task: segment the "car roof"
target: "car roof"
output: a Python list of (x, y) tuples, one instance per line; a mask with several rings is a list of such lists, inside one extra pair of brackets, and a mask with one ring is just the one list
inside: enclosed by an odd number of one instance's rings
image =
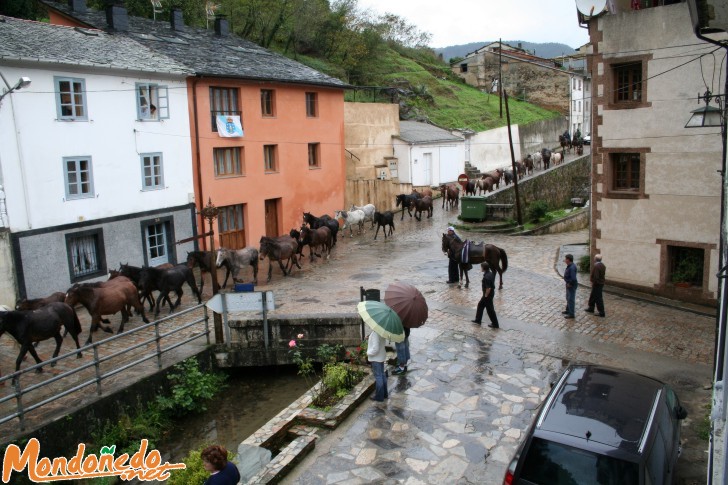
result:
[(592, 441), (631, 453), (640, 452), (655, 411), (664, 384), (657, 380), (631, 372), (599, 366), (585, 365), (574, 365), (567, 369), (551, 393), (537, 422), (536, 429), (570, 436), (577, 440)]

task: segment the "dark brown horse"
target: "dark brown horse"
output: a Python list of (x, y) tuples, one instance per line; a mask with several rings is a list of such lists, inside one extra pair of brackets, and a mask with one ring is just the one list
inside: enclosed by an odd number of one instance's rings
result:
[(54, 302), (63, 302), (65, 298), (65, 293), (61, 292), (56, 292), (44, 298), (34, 299), (30, 300), (26, 299), (17, 300), (15, 310), (35, 310), (42, 307)]
[[(454, 238), (445, 233), (442, 236), (442, 251), (459, 263), (461, 274), (461, 281), (463, 273), (466, 281), (465, 287), (469, 287), (469, 279), (468, 274), (469, 266), (484, 262), (488, 262), (492, 269), (498, 272), (500, 279), (499, 288), (503, 289), (502, 274), (508, 269), (508, 261), (506, 253), (503, 249), (491, 244), (466, 242), (459, 242)], [(462, 263), (462, 250), (466, 244), (469, 244), (468, 251), (468, 263)]]
[(428, 213), (427, 217), (431, 219), (433, 212), (433, 206), (431, 197), (426, 196), (412, 202), (412, 208), (415, 212), (414, 217), (419, 221), (421, 221), (421, 215), (424, 210)]
[(483, 174), (481, 178), (482, 179), (489, 177), (493, 180), (493, 185), (496, 189), (499, 188), (499, 185), (503, 175), (503, 171), (499, 169), (495, 169), (495, 170), (490, 171)]
[(411, 218), (412, 216), (411, 209), (412, 201), (420, 199), (419, 194), (400, 194), (395, 196), (396, 203), (396, 207), (402, 207), (402, 212), (400, 220), (403, 220), (405, 208)]
[[(187, 253), (187, 258), (186, 262), (189, 268), (193, 270), (196, 265), (200, 268), (200, 281), (199, 290), (202, 294), (204, 286), (204, 277), (205, 273), (211, 273), (210, 261), (215, 267), (216, 255), (209, 251), (192, 251)], [(228, 262), (226, 260), (223, 264), (226, 269), (226, 276), (221, 288), (226, 288), (227, 283), (231, 273), (231, 268)], [(212, 260), (210, 258), (212, 253)]]
[(440, 188), (442, 200), (442, 208), (444, 209), (457, 208), (459, 204), (459, 188), (451, 184), (442, 184)]
[[(36, 310), (28, 311), (16, 311), (0, 312), (0, 335), (7, 331), (20, 344), (21, 348), (17, 358), (15, 371), (19, 371), (22, 360), (28, 352), (32, 355), (38, 365), (42, 362), (32, 344), (52, 338), (56, 340), (56, 347), (52, 357), (58, 357), (63, 339), (60, 332), (61, 327), (65, 327), (66, 333), (70, 333), (78, 350), (80, 347), (78, 337), (81, 331), (79, 319), (72, 307), (62, 302), (52, 302)], [(82, 354), (78, 351), (77, 358), (81, 358)], [(41, 373), (43, 368), (38, 368), (36, 372)], [(55, 366), (56, 362), (52, 362), (51, 367)], [(15, 376), (13, 383), (18, 380)]]
[(566, 150), (566, 152), (570, 153), (573, 146), (572, 139), (568, 138), (563, 135), (559, 135), (559, 140), (562, 150)]
[[(144, 313), (144, 308), (139, 299), (136, 287), (131, 282), (125, 282), (116, 286), (100, 288), (82, 284), (77, 284), (70, 288), (66, 294), (65, 303), (73, 307), (80, 302), (87, 309), (92, 319), (91, 326), (86, 344), (91, 343), (93, 334), (100, 325), (102, 315), (112, 315), (118, 312), (122, 312), (122, 318), (118, 333), (123, 332), (124, 326), (129, 317), (126, 307), (130, 305), (141, 315), (144, 322), (149, 323)], [(109, 327), (101, 326), (105, 332), (113, 333)]]
[[(302, 226), (301, 231), (301, 236), (303, 243), (309, 245), (311, 250), (310, 257), (310, 261), (313, 262), (314, 256), (322, 257), (323, 253), (327, 252), (326, 259), (329, 258), (331, 249), (333, 245), (331, 233), (328, 229), (328, 227), (321, 227), (317, 229), (313, 229), (306, 226)], [(314, 251), (317, 247), (321, 247), (321, 255), (320, 255)]]
[(303, 212), (303, 222), (312, 228), (317, 229), (324, 226), (328, 227), (332, 234), (332, 238), (333, 242), (331, 246), (335, 246), (337, 241), (337, 235), (340, 228), (337, 220), (326, 214), (320, 217), (317, 217), (307, 212)]
[[(115, 280), (119, 275), (128, 278), (135, 285), (139, 292), (140, 300), (142, 304), (147, 300), (149, 303), (149, 310), (152, 311), (155, 305), (155, 300), (152, 291), (156, 288), (147, 288), (143, 289), (141, 285), (141, 277), (144, 267), (137, 267), (132, 265), (120, 263), (120, 267), (118, 271), (111, 270), (109, 281)], [(173, 265), (166, 263), (157, 267), (160, 269), (164, 269)], [(170, 311), (172, 308), (172, 304), (170, 299), (166, 296), (165, 301), (170, 305)], [(108, 320), (102, 319), (103, 322), (108, 323)]]
[(377, 224), (377, 228), (375, 234), (375, 241), (377, 237), (380, 227), (384, 227), (383, 231), (386, 241), (387, 235), (387, 227), (389, 227), (389, 235), (391, 236), (395, 229), (394, 220), (394, 214), (390, 211), (386, 211), (382, 213), (375, 211), (373, 219)]
[(181, 304), (181, 299), (183, 292), (182, 287), (186, 282), (198, 300), (199, 305), (201, 302), (201, 296), (197, 287), (192, 270), (185, 264), (179, 264), (170, 268), (162, 269), (154, 267), (144, 267), (141, 273), (139, 282), (142, 293), (150, 292), (154, 290), (159, 291), (155, 306), (155, 316), (159, 315), (160, 307), (165, 297), (169, 301), (169, 292), (174, 291), (177, 296), (176, 302), (170, 306), (170, 313)]
[(476, 181), (476, 186), (478, 190), (478, 194), (480, 195), (483, 193), (492, 192), (495, 183), (491, 176), (486, 176)]
[(534, 165), (533, 158), (529, 153), (522, 161), (523, 166), (524, 166), (526, 176), (527, 175), (532, 175), (534, 170)]
[[(277, 260), (284, 276), (289, 275), (294, 263), (300, 270), (301, 267), (298, 261), (298, 252), (299, 244), (294, 238), (289, 235), (285, 235), (279, 237), (273, 238), (265, 236), (261, 236), (259, 252), (260, 260), (267, 258), (269, 259), (269, 268), (267, 282), (270, 282), (272, 275), (272, 262)], [(285, 269), (290, 263), (290, 270)], [(282, 265), (284, 260), (286, 261), (286, 266)]]

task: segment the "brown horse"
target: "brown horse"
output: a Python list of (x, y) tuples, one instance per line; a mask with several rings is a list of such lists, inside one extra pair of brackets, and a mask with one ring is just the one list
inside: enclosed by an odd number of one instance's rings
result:
[[(491, 244), (466, 242), (459, 242), (453, 237), (443, 234), (442, 237), (442, 251), (458, 262), (461, 273), (461, 281), (463, 273), (465, 277), (465, 287), (469, 287), (469, 282), (468, 271), (473, 264), (478, 264), (484, 262), (488, 262), (491, 268), (499, 273), (500, 279), (499, 289), (503, 289), (502, 274), (508, 269), (508, 261), (506, 253), (503, 249)], [(468, 251), (468, 263), (462, 263), (462, 252), (465, 244), (469, 244)]]
[(499, 169), (496, 169), (489, 172), (484, 173), (481, 178), (482, 179), (489, 177), (493, 180), (493, 185), (497, 190), (499, 187), (499, 185), (504, 172)]
[[(144, 322), (149, 323), (144, 312), (144, 308), (139, 299), (136, 287), (129, 281), (122, 281), (115, 286), (103, 287), (95, 287), (83, 284), (77, 284), (70, 288), (66, 294), (65, 303), (73, 307), (80, 302), (87, 309), (92, 319), (91, 326), (86, 344), (92, 343), (92, 334), (100, 325), (102, 315), (111, 315), (121, 311), (123, 317), (118, 332), (123, 332), (124, 325), (130, 316), (126, 309), (129, 304), (141, 315)], [(105, 332), (113, 333), (109, 327), (101, 326)]]
[(61, 292), (56, 292), (44, 298), (34, 299), (30, 300), (26, 299), (17, 300), (15, 310), (35, 310), (42, 307), (54, 302), (63, 302), (65, 298), (65, 293)]
[(525, 157), (522, 161), (526, 175), (532, 175), (534, 170), (534, 165), (533, 158), (529, 153), (529, 155)]
[[(269, 260), (269, 268), (267, 282), (270, 282), (272, 275), (272, 262), (277, 260), (284, 276), (290, 275), (294, 263), (300, 270), (302, 266), (298, 263), (299, 245), (298, 241), (289, 235), (285, 235), (274, 238), (262, 236), (260, 240), (260, 247), (259, 251), (260, 261), (267, 257)], [(281, 262), (286, 260), (286, 266)], [(290, 269), (285, 269), (290, 263)], [(328, 227), (324, 226), (329, 231)]]
[(327, 227), (321, 227), (317, 229), (313, 229), (306, 226), (302, 226), (301, 231), (301, 237), (304, 244), (308, 244), (310, 247), (310, 261), (314, 262), (314, 256), (323, 257), (315, 252), (315, 248), (321, 247), (321, 255), (325, 252), (327, 253), (326, 259), (329, 258), (332, 245), (332, 237), (331, 233)]
[(431, 197), (425, 196), (425, 197), (412, 201), (411, 207), (415, 212), (414, 217), (419, 221), (421, 221), (421, 215), (423, 211), (427, 211), (428, 215), (427, 217), (431, 219), (433, 212), (433, 206)]
[(459, 188), (451, 184), (442, 184), (440, 186), (441, 196), (443, 201), (442, 206), (443, 209), (457, 208), (459, 203)]
[(485, 192), (493, 192), (494, 180), (489, 176), (487, 176), (477, 180), (476, 185), (477, 186), (479, 195)]
[(566, 149), (566, 152), (570, 153), (573, 145), (572, 140), (568, 138), (563, 135), (559, 135), (559, 140), (562, 151)]

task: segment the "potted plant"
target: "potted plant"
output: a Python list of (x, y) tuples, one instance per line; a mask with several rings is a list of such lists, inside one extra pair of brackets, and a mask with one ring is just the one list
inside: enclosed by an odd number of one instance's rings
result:
[(695, 255), (690, 255), (681, 259), (680, 259), (672, 272), (671, 279), (674, 285), (678, 287), (689, 287), (694, 283), (698, 282), (702, 275), (702, 261)]

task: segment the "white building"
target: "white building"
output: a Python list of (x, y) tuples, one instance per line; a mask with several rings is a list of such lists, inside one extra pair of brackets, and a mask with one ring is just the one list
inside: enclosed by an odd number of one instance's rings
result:
[[(194, 235), (193, 178), (186, 80), (189, 70), (125, 37), (114, 36), (99, 30), (63, 27), (5, 17), (0, 22), (0, 70), (4, 82), (0, 88), (5, 95), (0, 104), (0, 181), (6, 192), (7, 217), (3, 221), (12, 248), (17, 295), (1, 294), (0, 303), (12, 303), (16, 296), (34, 298), (65, 290), (73, 283), (104, 277), (109, 269), (117, 267), (121, 262), (139, 265), (181, 261), (193, 243), (177, 247), (174, 241)], [(8, 92), (22, 76), (31, 79), (30, 86)]]
[(591, 79), (586, 75), (580, 75), (575, 73), (570, 78), (570, 113), (569, 117), (570, 123), (570, 127), (569, 131), (572, 136), (579, 130), (583, 136), (591, 133), (591, 116), (590, 112), (591, 106)]
[(409, 183), (416, 187), (425, 186), (434, 186), (457, 181), (459, 175), (464, 172), (465, 164), (465, 150), (464, 139), (451, 133), (444, 129), (425, 123), (410, 121), (400, 121), (400, 135), (393, 137), (393, 146), (394, 156), (397, 160), (397, 176), (400, 182)]

